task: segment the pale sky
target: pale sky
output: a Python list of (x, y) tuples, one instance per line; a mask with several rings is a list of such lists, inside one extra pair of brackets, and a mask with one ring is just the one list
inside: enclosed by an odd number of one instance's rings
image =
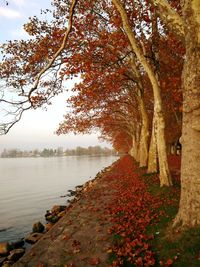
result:
[[(20, 122), (12, 128), (8, 134), (4, 136), (0, 136), (0, 150), (13, 148), (28, 149), (51, 147), (55, 148), (61, 146), (65, 148), (72, 148), (78, 146), (88, 146), (93, 145), (110, 146), (106, 143), (100, 143), (96, 134), (88, 135), (81, 135), (75, 136), (72, 134), (68, 135), (56, 136), (54, 133), (58, 125), (62, 120), (65, 113), (67, 93), (57, 96), (53, 101), (52, 105), (48, 107), (48, 111), (36, 110), (27, 111)], [(9, 0), (9, 4), (7, 7), (3, 0), (0, 0), (0, 44), (8, 40), (19, 39), (28, 37), (23, 29), (23, 24), (27, 22), (28, 17), (35, 15), (39, 15), (41, 9), (49, 8), (51, 0)]]

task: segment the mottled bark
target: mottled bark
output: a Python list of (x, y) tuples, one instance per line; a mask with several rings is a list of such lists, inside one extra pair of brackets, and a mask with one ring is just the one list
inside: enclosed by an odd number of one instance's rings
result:
[(130, 62), (132, 70), (137, 80), (137, 88), (138, 86), (137, 98), (139, 106), (141, 118), (141, 122), (142, 122), (140, 137), (139, 146), (139, 166), (142, 167), (147, 166), (148, 155), (149, 135), (149, 120), (146, 108), (143, 97), (144, 93), (143, 91), (144, 91), (142, 82), (142, 78), (137, 68), (135, 61), (135, 57), (132, 53)]
[(157, 153), (157, 148), (155, 132), (156, 132), (155, 129), (156, 125), (155, 124), (155, 118), (153, 118), (152, 127), (151, 139), (150, 144), (148, 160), (148, 166), (147, 173), (154, 173), (158, 171)]
[(149, 131), (149, 123), (148, 116), (143, 98), (140, 95), (139, 99), (139, 103), (141, 115), (142, 123), (141, 131), (140, 136), (139, 153), (139, 166), (142, 167), (147, 166), (148, 154), (148, 149)]
[(161, 18), (167, 25), (179, 38), (184, 39), (184, 25), (182, 17), (173, 9), (171, 7), (167, 0), (151, 0), (154, 5), (159, 11), (159, 15)]
[[(167, 156), (167, 151), (165, 139), (165, 124), (164, 117), (161, 109), (160, 113), (155, 111), (156, 129), (155, 127), (156, 135), (157, 146), (158, 156), (159, 170), (160, 186), (171, 185), (172, 185), (172, 182), (171, 177), (169, 171)], [(155, 102), (155, 110), (156, 108), (157, 102), (156, 104)]]
[(129, 153), (138, 163), (139, 159), (139, 144), (137, 138), (136, 134), (135, 136), (134, 134), (132, 137), (132, 147), (129, 152)]
[(185, 23), (185, 33), (186, 55), (182, 79), (183, 77), (183, 122), (181, 143), (182, 143), (181, 184), (181, 196), (179, 210), (174, 222), (174, 226), (178, 225), (191, 227), (193, 226), (200, 225), (200, 4), (199, 0), (187, 1), (184, 2), (183, 11), (183, 15)]

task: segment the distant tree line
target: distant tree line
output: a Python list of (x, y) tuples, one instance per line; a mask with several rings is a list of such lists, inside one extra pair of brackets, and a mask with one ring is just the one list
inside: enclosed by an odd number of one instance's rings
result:
[(105, 147), (103, 148), (100, 146), (90, 146), (86, 148), (78, 146), (74, 149), (68, 149), (64, 150), (61, 146), (56, 149), (49, 148), (45, 148), (42, 150), (37, 149), (26, 151), (28, 150), (24, 151), (17, 149), (8, 149), (10, 150), (4, 149), (3, 151), (0, 155), (1, 158), (7, 158), (28, 157), (51, 157), (72, 156), (78, 156), (87, 155), (91, 156), (112, 155), (116, 155), (116, 150)]

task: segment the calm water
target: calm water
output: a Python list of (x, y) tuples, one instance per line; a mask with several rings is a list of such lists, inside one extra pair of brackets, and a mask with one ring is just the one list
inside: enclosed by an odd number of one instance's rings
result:
[(66, 194), (69, 189), (73, 190), (76, 185), (82, 184), (88, 180), (94, 178), (98, 171), (114, 162), (117, 158), (113, 156), (107, 157), (91, 157), (84, 156), (80, 157), (45, 158), (27, 158), (5, 159), (0, 159), (0, 237), (0, 242), (6, 240), (13, 241), (24, 236), (31, 231), (33, 223), (39, 220), (44, 221), (44, 215), (46, 211), (56, 204), (66, 204), (67, 198), (63, 198), (59, 197)]

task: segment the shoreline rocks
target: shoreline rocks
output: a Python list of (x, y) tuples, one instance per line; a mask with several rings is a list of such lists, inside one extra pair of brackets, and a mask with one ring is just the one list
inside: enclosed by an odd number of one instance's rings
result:
[(10, 252), (9, 256), (6, 258), (10, 261), (16, 262), (14, 261), (16, 261), (24, 255), (25, 251), (25, 249), (23, 248), (17, 248), (19, 249), (15, 249), (11, 251)]
[(45, 228), (43, 224), (40, 222), (36, 222), (38, 223), (34, 223), (32, 230), (33, 233), (43, 233)]
[(25, 241), (30, 244), (34, 244), (44, 235), (41, 233), (33, 233), (29, 234), (26, 238), (25, 236)]
[(0, 256), (7, 256), (10, 250), (10, 244), (7, 242), (1, 242), (0, 245)]
[(51, 211), (47, 210), (45, 216), (46, 221), (49, 223), (53, 224), (57, 222), (60, 218), (64, 216), (66, 212), (65, 211), (67, 207), (68, 206), (60, 205), (56, 205), (52, 207)]
[(12, 249), (17, 249), (23, 247), (25, 244), (24, 239), (22, 238), (14, 242), (11, 242), (10, 247), (11, 245)]
[(12, 265), (23, 256), (25, 252), (25, 248), (23, 248), (24, 242), (23, 240), (18, 240), (20, 241), (12, 242), (13, 243), (5, 242), (1, 242), (0, 245), (0, 266), (5, 267), (9, 267)]

